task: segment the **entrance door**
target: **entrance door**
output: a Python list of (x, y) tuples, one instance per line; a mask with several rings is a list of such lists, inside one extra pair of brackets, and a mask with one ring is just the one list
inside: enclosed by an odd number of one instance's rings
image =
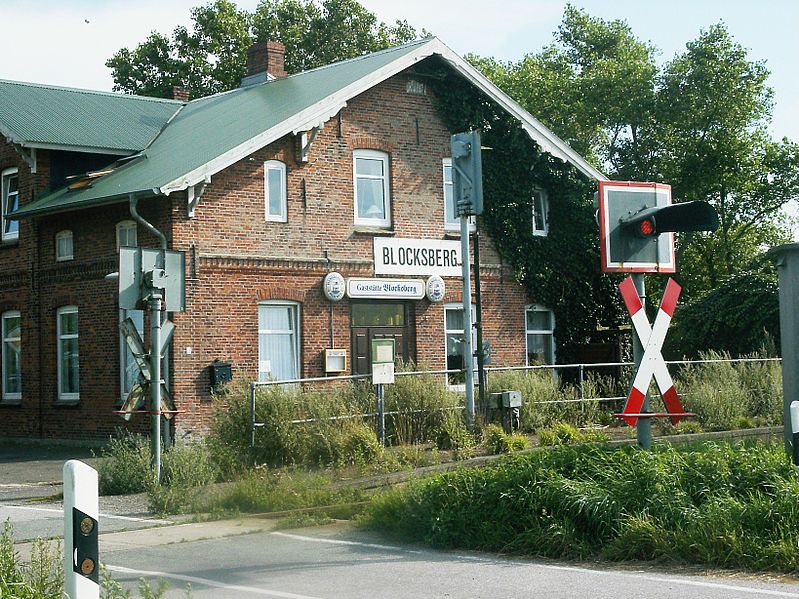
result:
[(371, 340), (393, 338), (395, 342), (396, 356), (402, 358), (405, 362), (415, 358), (415, 345), (413, 337), (412, 316), (412, 306), (405, 302), (377, 301), (373, 302), (352, 302), (351, 307), (352, 341), (352, 362), (353, 374), (371, 374)]

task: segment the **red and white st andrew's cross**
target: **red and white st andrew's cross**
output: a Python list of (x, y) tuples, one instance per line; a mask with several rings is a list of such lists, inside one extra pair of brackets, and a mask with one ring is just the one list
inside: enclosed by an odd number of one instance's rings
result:
[(669, 278), (653, 327), (650, 324), (631, 277), (627, 277), (619, 286), (623, 300), (631, 316), (633, 326), (644, 348), (644, 354), (635, 376), (621, 417), (632, 426), (636, 425), (638, 418), (642, 416), (641, 411), (650, 382), (653, 376), (663, 397), (666, 409), (670, 416), (672, 423), (676, 424), (685, 413), (661, 352), (663, 343), (681, 291), (680, 284)]

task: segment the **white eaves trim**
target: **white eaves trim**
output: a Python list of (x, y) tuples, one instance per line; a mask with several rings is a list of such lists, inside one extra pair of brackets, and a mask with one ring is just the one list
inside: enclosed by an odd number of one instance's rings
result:
[(183, 190), (200, 182), (241, 160), (261, 148), (286, 135), (308, 130), (322, 125), (346, 106), (347, 101), (424, 59), (432, 55), (439, 55), (478, 88), (492, 98), (520, 122), (527, 133), (545, 151), (573, 165), (582, 173), (592, 179), (605, 181), (607, 177), (589, 164), (562, 140), (487, 79), (466, 61), (435, 37), (405, 55), (347, 86), (273, 127), (259, 134), (159, 188), (160, 192), (167, 195), (175, 191)]

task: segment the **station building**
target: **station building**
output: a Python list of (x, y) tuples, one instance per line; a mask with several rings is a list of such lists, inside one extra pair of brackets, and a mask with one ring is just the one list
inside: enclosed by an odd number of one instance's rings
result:
[[(231, 363), (234, 374), (247, 380), (281, 380), (371, 372), (370, 343), (375, 338), (395, 338), (398, 357), (427, 369), (461, 368), (463, 325), (459, 227), (453, 204), (449, 132), (436, 111), (435, 98), (418, 66), (433, 60), (512, 114), (541, 149), (573, 165), (585, 178), (604, 178), (572, 149), (436, 38), (426, 39), (287, 77), (283, 66), (284, 48), (270, 41), (249, 48), (247, 76), (239, 89), (190, 101), (178, 87), (174, 99), (159, 99), (0, 80), (0, 171), (2, 175), (0, 267), (0, 437), (103, 438), (125, 422), (111, 412), (120, 407), (139, 376), (135, 361), (120, 336), (119, 320), (129, 317), (144, 331), (145, 312), (119, 308), (118, 283), (107, 276), (119, 269), (119, 247), (161, 247), (160, 233), (169, 249), (185, 253), (185, 310), (169, 313), (176, 327), (164, 370), (179, 413), (174, 420), (177, 434), (203, 434), (212, 418), (210, 366), (216, 360)], [(491, 343), (494, 366), (555, 360), (552, 311), (529, 298), (486, 235), (480, 237), (484, 337)], [(531, 235), (549, 235), (547, 190), (540, 190), (529, 215)], [(141, 419), (129, 426), (147, 430)]]

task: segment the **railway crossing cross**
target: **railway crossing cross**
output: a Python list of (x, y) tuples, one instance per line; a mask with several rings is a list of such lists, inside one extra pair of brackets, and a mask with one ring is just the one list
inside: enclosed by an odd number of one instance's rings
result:
[(639, 418), (644, 418), (661, 415), (642, 411), (650, 381), (654, 377), (663, 398), (667, 411), (672, 423), (677, 424), (682, 416), (689, 416), (684, 410), (662, 355), (661, 349), (681, 291), (680, 284), (669, 278), (655, 321), (651, 327), (632, 278), (628, 277), (619, 286), (623, 300), (631, 316), (634, 329), (644, 349), (643, 355), (634, 378), (623, 412), (619, 414), (628, 424), (635, 426)]

